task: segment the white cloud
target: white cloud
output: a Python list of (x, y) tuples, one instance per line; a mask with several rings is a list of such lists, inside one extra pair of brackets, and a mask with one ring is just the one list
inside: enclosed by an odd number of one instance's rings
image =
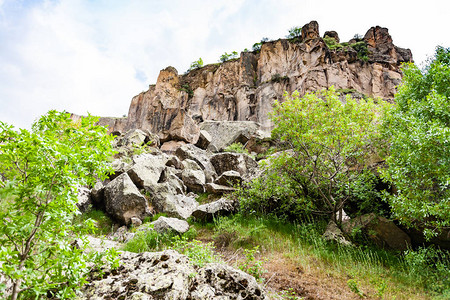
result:
[(120, 116), (127, 113), (131, 97), (147, 88), (148, 84), (155, 83), (160, 69), (172, 64), (182, 74), (192, 62), (200, 57), (207, 63), (215, 63), (222, 53), (249, 48), (263, 37), (276, 38), (284, 37), (291, 26), (300, 26), (312, 20), (318, 20), (322, 34), (327, 30), (336, 30), (343, 41), (350, 39), (355, 33), (363, 34), (372, 26), (379, 25), (388, 27), (396, 45), (412, 49), (416, 61), (421, 61), (428, 55), (432, 55), (436, 45), (450, 46), (449, 36), (443, 33), (450, 25), (446, 15), (450, 8), (446, 1), (430, 0), (426, 6), (419, 2), (381, 0), (367, 8), (359, 1), (274, 0), (190, 1), (118, 1), (52, 0), (34, 1), (0, 0), (0, 107), (0, 120), (27, 128), (33, 119), (52, 108), (83, 114), (87, 111), (100, 115)]

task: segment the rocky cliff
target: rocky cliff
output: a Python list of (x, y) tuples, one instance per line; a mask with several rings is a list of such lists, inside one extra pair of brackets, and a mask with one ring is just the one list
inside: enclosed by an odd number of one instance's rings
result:
[[(101, 118), (100, 124), (109, 126), (110, 132), (123, 132), (137, 127), (158, 134), (162, 142), (174, 140), (196, 143), (199, 136), (199, 123), (208, 120), (225, 121), (254, 121), (259, 123), (264, 130), (269, 130), (272, 126), (269, 116), (274, 100), (282, 100), (283, 93), (298, 90), (301, 94), (333, 86), (338, 90), (391, 100), (401, 79), (400, 65), (404, 62), (412, 61), (411, 51), (394, 45), (387, 29), (378, 26), (370, 28), (361, 40), (353, 39), (346, 43), (339, 44), (339, 35), (335, 32), (326, 32), (323, 39), (319, 34), (319, 24), (314, 21), (302, 26), (302, 38), (295, 40), (281, 39), (264, 43), (259, 51), (241, 53), (240, 58), (219, 64), (213, 64), (179, 75), (175, 68), (169, 67), (161, 71), (155, 85), (150, 85), (149, 89), (133, 97), (127, 118)], [(334, 41), (331, 47), (330, 38)]]

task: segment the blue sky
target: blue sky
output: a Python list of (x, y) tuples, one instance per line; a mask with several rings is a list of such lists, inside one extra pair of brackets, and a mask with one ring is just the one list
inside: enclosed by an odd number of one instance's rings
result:
[(149, 0), (145, 1), (79, 0), (0, 0), (0, 120), (16, 126), (28, 128), (35, 119), (50, 109), (64, 110), (81, 114), (90, 113), (103, 116), (120, 116), (127, 114), (131, 98), (155, 82), (160, 70), (170, 65), (175, 67), (179, 73), (184, 73), (192, 61), (202, 57), (205, 63), (215, 63), (223, 52), (240, 51), (265, 37), (277, 39), (285, 36), (291, 27), (303, 25), (312, 20), (318, 20), (321, 35), (328, 30), (338, 31), (341, 41), (347, 41), (355, 34), (364, 34), (372, 26), (379, 25), (388, 28), (396, 45), (411, 49), (418, 64), (432, 54), (436, 45), (450, 47), (450, 36), (447, 32), (450, 24), (450, 1), (443, 0), (415, 1), (392, 1), (380, 0), (376, 2), (321, 0), (282, 0), (172, 1)]

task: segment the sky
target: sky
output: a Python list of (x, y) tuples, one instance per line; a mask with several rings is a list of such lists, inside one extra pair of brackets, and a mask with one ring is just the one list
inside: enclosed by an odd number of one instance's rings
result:
[(303, 25), (313, 20), (318, 21), (320, 34), (331, 29), (337, 31), (342, 42), (350, 39), (356, 34), (364, 35), (369, 28), (377, 25), (388, 28), (395, 45), (411, 49), (415, 62), (420, 65), (433, 54), (436, 46), (450, 47), (450, 0), (430, 0), (426, 1), (406, 0), (351, 1), (321, 0), (242, 0), (190, 1), (170, 0), (0, 0), (0, 121), (22, 128), (30, 128), (32, 122), (51, 109), (76, 113), (120, 117), (127, 114), (131, 98), (155, 83), (160, 70), (173, 65), (181, 75), (188, 69), (191, 63), (201, 57), (205, 64), (217, 62), (222, 53), (249, 49), (263, 38), (276, 39), (285, 37), (291, 27)]

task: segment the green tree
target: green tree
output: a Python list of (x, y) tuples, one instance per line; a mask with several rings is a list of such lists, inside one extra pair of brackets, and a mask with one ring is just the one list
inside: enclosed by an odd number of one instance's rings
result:
[(227, 61), (231, 59), (235, 59), (238, 58), (238, 53), (235, 51), (234, 51), (229, 54), (226, 51), (225, 53), (221, 55), (219, 61), (222, 62), (222, 63)]
[(377, 115), (379, 109), (372, 99), (362, 100), (356, 100), (347, 95), (343, 102), (338, 95), (332, 86), (329, 90), (307, 94), (300, 99), (298, 91), (291, 95), (285, 94), (285, 102), (275, 104), (272, 120), (275, 125), (271, 135), (292, 150), (283, 153), (272, 161), (272, 167), (282, 171), (282, 176), (289, 178), (289, 184), (295, 182), (302, 196), (307, 197), (311, 201), (320, 201), (313, 207), (324, 207), (326, 213), (332, 216), (337, 223), (341, 221), (339, 213), (361, 181), (360, 177), (365, 168), (366, 161), (374, 153), (371, 146), (378, 136)]
[(302, 27), (293, 27), (289, 30), (289, 34), (285, 37), (293, 41), (301, 41), (301, 35), (302, 37), (301, 31), (302, 33)]
[(387, 160), (388, 168), (382, 171), (384, 179), (394, 184), (398, 193), (387, 198), (396, 217), (404, 224), (409, 226), (426, 227), (430, 226), (436, 229), (448, 228), (450, 224), (450, 48), (437, 47), (435, 56), (422, 71), (412, 63), (403, 65), (404, 78), (395, 97), (396, 103), (386, 115), (383, 124), (383, 131), (385, 136), (390, 142), (390, 152)]
[(103, 179), (110, 170), (107, 162), (112, 154), (112, 137), (106, 135), (106, 128), (93, 125), (97, 118), (88, 116), (76, 123), (71, 120), (69, 114), (50, 111), (34, 123), (31, 131), (21, 129), (17, 131), (11, 126), (0, 121), (0, 271), (0, 275), (12, 285), (6, 292), (11, 299), (24, 298), (22, 299), (40, 298), (46, 295), (57, 298), (72, 298), (74, 291), (84, 283), (89, 269), (87, 262), (93, 258), (83, 251), (86, 246), (73, 244), (85, 231), (86, 227), (82, 224), (74, 225), (72, 221), (77, 211), (77, 188), (81, 185), (93, 185), (97, 178)]
[(192, 62), (189, 69), (188, 68), (188, 72), (192, 70), (202, 68), (204, 63), (203, 62), (202, 58), (201, 57), (196, 61)]

